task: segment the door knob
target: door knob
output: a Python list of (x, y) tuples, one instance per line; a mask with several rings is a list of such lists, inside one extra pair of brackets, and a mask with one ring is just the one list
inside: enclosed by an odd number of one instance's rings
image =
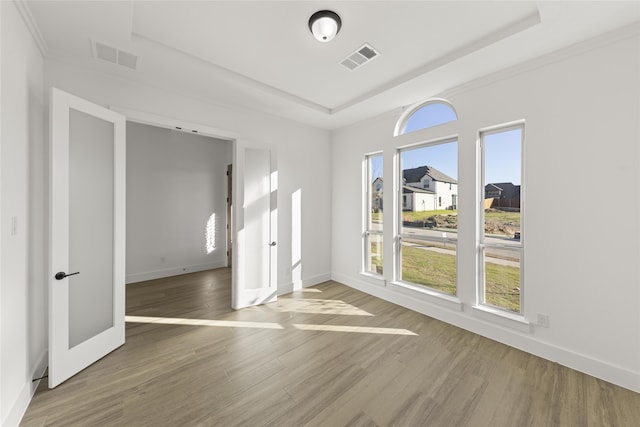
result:
[(274, 241), (269, 244), (271, 246), (276, 246), (276, 242)]
[(81, 272), (78, 272), (67, 274), (64, 272), (59, 272), (54, 275), (56, 280), (61, 280), (69, 276), (76, 275), (80, 273)]

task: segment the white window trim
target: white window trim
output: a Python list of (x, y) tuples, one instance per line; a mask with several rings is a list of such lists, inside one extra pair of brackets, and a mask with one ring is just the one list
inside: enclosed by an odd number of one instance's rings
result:
[(367, 271), (361, 271), (360, 276), (365, 279), (366, 279), (367, 282), (380, 287), (386, 287), (386, 280), (382, 275), (374, 273)]
[[(456, 119), (453, 121), (457, 121), (459, 118), (458, 114), (455, 108), (448, 100), (441, 98), (431, 98), (426, 101), (421, 102), (410, 107), (405, 110), (400, 117), (396, 123), (394, 131), (394, 136), (399, 136), (405, 134), (406, 126), (409, 119), (415, 112), (419, 110), (423, 107), (430, 104), (444, 104), (450, 107), (454, 113)], [(447, 122), (421, 129), (422, 130), (438, 126), (443, 125), (451, 122)]]
[[(396, 234), (394, 240), (395, 250), (395, 264), (394, 279), (389, 283), (391, 287), (401, 292), (414, 297), (423, 298), (429, 302), (459, 311), (463, 310), (463, 304), (457, 295), (450, 295), (425, 286), (423, 286), (402, 280), (401, 276), (402, 272), (402, 240), (407, 237), (419, 239), (413, 236), (401, 233), (402, 227), (402, 211), (403, 205), (397, 206)], [(396, 149), (396, 156), (397, 172), (394, 178), (399, 183), (398, 194), (401, 201), (403, 196), (402, 189), (402, 164), (401, 160), (403, 151), (455, 142), (459, 144), (459, 139), (458, 135), (450, 135), (445, 137), (436, 138), (428, 141), (424, 141), (401, 146)], [(459, 261), (458, 252), (458, 246), (456, 242), (456, 293), (458, 289), (458, 265)], [(420, 105), (416, 109), (420, 108), (428, 103), (429, 101)], [(455, 161), (459, 163), (459, 152)]]
[[(360, 271), (361, 275), (374, 279), (381, 280), (384, 286), (385, 282), (383, 274), (375, 273), (369, 270), (370, 254), (369, 238), (373, 235), (381, 236), (384, 242), (384, 229), (380, 230), (373, 230), (369, 229), (371, 221), (372, 180), (370, 183), (371, 173), (370, 167), (371, 158), (379, 156), (383, 159), (383, 166), (384, 164), (383, 151), (381, 151), (365, 154), (364, 161), (363, 179), (364, 189), (363, 212), (362, 243), (362, 257)], [(384, 243), (383, 244), (382, 250), (384, 253)], [(382, 177), (384, 180), (384, 172)]]
[[(491, 317), (504, 324), (526, 332), (530, 332), (530, 324), (526, 318), (524, 270), (525, 249), (524, 240), (524, 233), (520, 233), (520, 241), (516, 244), (501, 244), (485, 243), (484, 238), (484, 223), (485, 219), (484, 210), (485, 187), (484, 176), (485, 165), (484, 152), (484, 140), (485, 136), (517, 129), (521, 129), (521, 154), (520, 215), (521, 231), (524, 230), (525, 218), (525, 186), (524, 155), (525, 123), (524, 119), (481, 129), (478, 133), (478, 148), (479, 152), (477, 169), (479, 189), (478, 193), (479, 197), (477, 206), (478, 226), (478, 237), (477, 252), (478, 260), (477, 283), (477, 303), (473, 307), (475, 313), (480, 313), (482, 317)], [(485, 272), (484, 251), (486, 247), (496, 248), (505, 247), (520, 250), (520, 312), (518, 313), (486, 303), (485, 298)]]
[(532, 325), (524, 316), (488, 305), (475, 305), (471, 307), (473, 315), (483, 320), (523, 332), (532, 333)]
[(463, 311), (463, 303), (458, 297), (439, 292), (435, 290), (412, 283), (397, 280), (395, 281), (389, 282), (389, 287), (399, 293), (407, 295), (439, 306), (457, 311)]

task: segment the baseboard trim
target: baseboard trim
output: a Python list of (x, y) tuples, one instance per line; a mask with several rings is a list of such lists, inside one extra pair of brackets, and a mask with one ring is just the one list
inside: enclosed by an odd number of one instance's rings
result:
[(291, 293), (295, 290), (313, 286), (331, 280), (331, 273), (325, 273), (317, 275), (294, 282), (290, 282), (285, 284), (278, 284), (278, 295), (285, 295)]
[(43, 376), (48, 366), (48, 350), (44, 350), (39, 357), (35, 367), (31, 371), (31, 378), (26, 381), (23, 387), (11, 409), (9, 410), (6, 418), (2, 421), (1, 425), (4, 427), (18, 426), (25, 414), (39, 384), (41, 380), (36, 381), (32, 381), (33, 378), (39, 378)]
[(471, 313), (451, 310), (394, 291), (388, 288), (374, 285), (340, 273), (333, 273), (332, 279), (358, 290), (466, 330), (548, 360), (636, 392), (640, 392), (640, 372), (635, 372), (625, 368), (543, 341), (528, 333), (522, 333), (473, 316)]
[(280, 284), (278, 286), (278, 290), (277, 295), (280, 296), (288, 294), (293, 292), (294, 288), (294, 284), (295, 283), (291, 282), (290, 283)]
[(196, 265), (181, 266), (147, 272), (127, 274), (125, 280), (126, 284), (136, 283), (138, 282), (174, 276), (213, 269), (225, 267), (228, 265), (225, 259), (224, 261), (220, 261), (211, 263)]
[(303, 279), (301, 284), (303, 288), (314, 286), (321, 283), (331, 280), (331, 273), (324, 273), (322, 274), (321, 274), (309, 277), (310, 278)]

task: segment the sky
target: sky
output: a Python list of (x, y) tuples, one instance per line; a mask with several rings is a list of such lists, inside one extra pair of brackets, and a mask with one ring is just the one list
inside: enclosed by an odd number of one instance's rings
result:
[(510, 131), (491, 134), (484, 137), (485, 151), (485, 173), (484, 182), (489, 183), (510, 182), (516, 185), (521, 185), (521, 147), (522, 129), (515, 129)]
[(415, 149), (405, 150), (401, 151), (401, 164), (402, 170), (410, 169), (421, 166), (430, 166), (456, 180), (458, 179), (457, 166), (457, 141), (453, 141), (436, 145), (427, 146)]
[[(508, 131), (490, 134), (484, 137), (485, 151), (485, 173), (484, 180), (486, 184), (491, 183), (510, 182), (519, 186), (521, 182), (521, 128)], [(423, 166), (430, 166), (457, 180), (457, 149), (458, 143), (455, 141), (446, 143), (421, 147), (416, 149), (409, 149), (401, 151), (401, 166), (403, 170)], [(456, 120), (455, 112), (445, 104), (427, 104), (412, 115), (407, 122), (405, 133), (418, 130)], [(382, 174), (382, 155), (372, 157), (371, 165), (372, 181)]]
[(408, 133), (417, 130), (419, 130), (457, 120), (456, 114), (452, 108), (443, 103), (431, 103), (422, 107), (413, 113), (408, 119), (403, 133)]

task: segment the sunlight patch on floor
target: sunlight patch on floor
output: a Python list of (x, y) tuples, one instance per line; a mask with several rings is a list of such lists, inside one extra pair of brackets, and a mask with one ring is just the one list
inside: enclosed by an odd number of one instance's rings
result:
[(300, 289), (294, 290), (294, 293), (322, 293), (323, 291), (319, 289), (315, 288), (302, 288)]
[[(282, 330), (286, 328), (279, 323), (238, 321), (222, 320), (179, 318), (156, 317), (144, 316), (125, 316), (125, 322), (130, 323), (165, 324), (169, 325), (190, 326), (226, 327), (235, 328), (250, 328), (263, 329)], [(341, 332), (392, 335), (416, 336), (419, 335), (407, 329), (376, 327), (338, 325), (316, 324), (292, 324), (291, 326), (299, 330), (309, 331)]]
[(277, 323), (261, 322), (235, 321), (202, 319), (178, 318), (155, 317), (139, 316), (125, 316), (125, 321), (129, 323), (152, 323), (178, 325), (201, 326), (227, 327), (238, 328), (278, 329), (284, 329), (283, 326)]
[(298, 329), (303, 330), (317, 331), (340, 332), (360, 333), (377, 334), (396, 335), (417, 336), (419, 335), (406, 329), (390, 328), (372, 327), (354, 326), (332, 325), (299, 324), (294, 324), (293, 326)]
[(373, 314), (340, 300), (314, 299), (284, 299), (273, 304), (272, 309), (278, 312), (294, 312), (308, 314), (346, 315), (359, 316), (373, 316)]

